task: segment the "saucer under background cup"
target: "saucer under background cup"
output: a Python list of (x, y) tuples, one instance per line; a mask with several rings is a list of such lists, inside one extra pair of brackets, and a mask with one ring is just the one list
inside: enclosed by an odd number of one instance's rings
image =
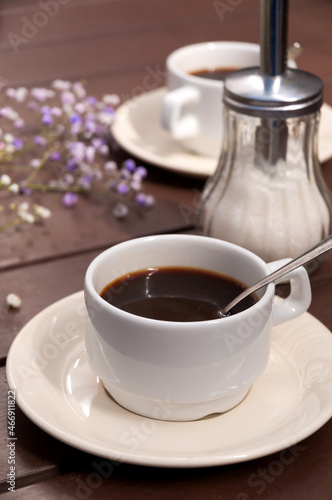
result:
[[(166, 92), (166, 88), (162, 87), (152, 91), (144, 93), (123, 103), (116, 111), (116, 118), (112, 126), (113, 137), (122, 148), (131, 154), (140, 159), (167, 170), (193, 177), (205, 178), (213, 174), (217, 166), (218, 158), (199, 155), (188, 151), (184, 146), (172, 139), (171, 135), (160, 126), (160, 112), (162, 99)], [(321, 116), (318, 134), (318, 154), (321, 164), (332, 157), (332, 108), (324, 103), (321, 109)]]

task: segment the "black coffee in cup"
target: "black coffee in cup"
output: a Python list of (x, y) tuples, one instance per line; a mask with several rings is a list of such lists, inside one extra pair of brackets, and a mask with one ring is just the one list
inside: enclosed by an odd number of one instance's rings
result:
[(240, 68), (234, 67), (219, 67), (221, 68), (207, 69), (203, 69), (190, 72), (191, 75), (204, 78), (223, 81), (228, 74), (239, 69)]
[[(100, 296), (112, 305), (130, 313), (140, 316), (159, 320), (187, 322), (192, 321), (203, 321), (221, 318), (217, 312), (224, 307), (234, 298), (242, 292), (247, 286), (231, 277), (211, 271), (196, 268), (174, 267), (163, 267), (139, 270), (121, 277), (112, 282), (103, 289)], [(232, 312), (239, 312), (253, 305), (259, 299), (254, 295), (242, 301)]]

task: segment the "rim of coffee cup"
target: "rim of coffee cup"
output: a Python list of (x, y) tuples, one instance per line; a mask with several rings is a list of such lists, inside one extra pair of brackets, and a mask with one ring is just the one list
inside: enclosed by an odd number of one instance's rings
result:
[[(206, 240), (208, 237), (197, 235), (150, 235), (152, 236), (141, 237), (125, 241), (109, 248), (100, 253), (90, 264), (87, 269), (84, 282), (84, 295), (89, 294), (98, 306), (98, 310), (111, 311), (119, 317), (137, 321), (151, 325), (152, 323), (159, 324), (167, 324), (177, 326), (181, 325), (181, 329), (199, 328), (199, 325), (206, 324), (215, 324), (216, 322), (223, 321), (231, 322), (247, 315), (249, 310), (254, 313), (258, 308), (264, 307), (264, 304), (270, 300), (274, 294), (275, 286), (272, 282), (262, 291), (262, 295), (257, 302), (249, 308), (235, 314), (223, 318), (200, 321), (185, 321), (187, 322), (159, 320), (136, 315), (123, 310), (111, 304), (101, 297), (94, 284), (94, 275), (97, 269), (108, 257), (108, 255), (114, 252), (115, 247), (121, 251), (121, 249), (129, 250), (138, 243), (142, 245), (153, 240), (159, 240), (161, 244), (167, 241), (170, 237), (187, 242), (193, 244), (193, 239), (197, 239)], [(252, 252), (244, 248), (229, 242), (221, 240), (215, 240), (216, 242), (221, 242), (229, 248), (239, 249), (251, 259), (255, 259), (258, 264), (263, 267), (266, 276), (269, 271), (267, 264), (258, 256)], [(134, 268), (131, 272), (139, 270), (141, 268)], [(167, 267), (164, 264), (159, 267)], [(214, 240), (212, 237), (207, 240)], [(186, 266), (190, 268), (195, 266)], [(200, 269), (204, 269), (203, 265)], [(115, 276), (114, 280), (118, 279)]]
[[(198, 71), (205, 68), (198, 67), (185, 70), (178, 67), (177, 64), (178, 59), (185, 56), (189, 51), (191, 52), (195, 50), (217, 50), (224, 49), (236, 51), (240, 51), (243, 53), (248, 53), (259, 56), (260, 48), (259, 44), (249, 42), (231, 41), (211, 41), (209, 42), (204, 42), (187, 45), (179, 48), (172, 52), (166, 59), (166, 66), (169, 72), (171, 72), (178, 77), (183, 79), (184, 75), (188, 81), (196, 82), (200, 81), (203, 85), (201, 77), (190, 74), (188, 71)], [(215, 87), (220, 87), (221, 81), (204, 78), (204, 85)], [(238, 66), (236, 62), (228, 67), (238, 67), (238, 69), (245, 67), (254, 66), (252, 65), (244, 65)], [(259, 64), (259, 60), (258, 62), (257, 67)]]

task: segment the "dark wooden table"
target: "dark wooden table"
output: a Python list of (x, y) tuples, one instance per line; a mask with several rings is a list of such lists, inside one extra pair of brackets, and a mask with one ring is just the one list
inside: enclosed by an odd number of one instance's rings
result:
[[(165, 58), (173, 49), (191, 43), (210, 40), (228, 40), (259, 41), (259, 0), (228, 0), (207, 2), (202, 0), (64, 0), (0, 0), (0, 74), (13, 86), (47, 86), (54, 79), (86, 80), (89, 92), (99, 97), (106, 93), (117, 93), (123, 101), (144, 90), (144, 78), (151, 67), (155, 72), (155, 85), (164, 86), (163, 71)], [(72, 211), (61, 208), (58, 194), (35, 194), (36, 201), (51, 208), (54, 215), (41, 226), (34, 226), (2, 236), (0, 242), (0, 337), (1, 409), (0, 490), (4, 499), (12, 497), (8, 491), (7, 402), (8, 389), (5, 373), (6, 355), (15, 336), (30, 318), (54, 301), (82, 289), (84, 273), (90, 261), (103, 249), (120, 241), (146, 234), (191, 230), (193, 220), (183, 215), (183, 207), (194, 208), (197, 193), (203, 188), (203, 180), (183, 176), (142, 162), (149, 169), (145, 187), (157, 200), (156, 208), (141, 215), (134, 213), (125, 220), (115, 220), (103, 205), (84, 198)], [(279, 453), (243, 463), (207, 468), (180, 469), (148, 467), (119, 463), (107, 477), (96, 479), (94, 463), (101, 463), (102, 458), (79, 451), (55, 439), (37, 427), (16, 407), (16, 498), (25, 499), (159, 499), (174, 498), (243, 500), (260, 498), (329, 500), (332, 496), (332, 419), (311, 436), (300, 443), (294, 459), (278, 474), (271, 474), (272, 464), (279, 459)], [(321, 77), (325, 86), (325, 101), (332, 106), (332, 4), (330, 0), (290, 0), (289, 43), (299, 42), (305, 47), (298, 66)], [(332, 330), (332, 261), (328, 258), (311, 277), (313, 296), (310, 312)], [(6, 295), (14, 290), (24, 299), (20, 311), (9, 311), (5, 302)], [(332, 159), (321, 167), (328, 185), (332, 188)], [(249, 480), (254, 473), (263, 477), (264, 488), (253, 487)], [(112, 153), (116, 162), (128, 158), (128, 154), (120, 149)], [(39, 26), (30, 32), (23, 30), (28, 21)], [(21, 37), (15, 50), (13, 44), (13, 33)], [(40, 11), (48, 14), (38, 18)]]

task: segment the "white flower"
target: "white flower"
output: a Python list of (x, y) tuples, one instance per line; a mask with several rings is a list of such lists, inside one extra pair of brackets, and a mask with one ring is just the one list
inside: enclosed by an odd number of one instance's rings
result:
[(12, 143), (14, 140), (14, 136), (12, 134), (8, 133), (5, 133), (3, 139), (4, 137), (5, 142), (10, 143)]
[(10, 154), (14, 152), (15, 151), (15, 147), (12, 144), (8, 144), (5, 149), (7, 153), (11, 153)]
[(40, 102), (43, 102), (47, 100), (48, 99), (53, 98), (55, 94), (54, 91), (51, 90), (46, 88), (33, 88), (31, 91), (31, 96), (35, 99)]
[(75, 82), (72, 87), (76, 95), (79, 99), (83, 99), (86, 95), (86, 91), (82, 83), (80, 82)]
[(105, 144), (106, 145), (102, 145), (98, 150), (99, 154), (104, 155), (102, 156), (107, 156), (109, 153), (109, 149), (107, 145)]
[(96, 151), (94, 147), (92, 146), (87, 146), (85, 152), (85, 157), (86, 161), (90, 163), (94, 161)]
[(24, 102), (28, 94), (28, 92), (27, 88), (23, 87), (18, 87), (20, 88), (16, 89), (15, 98), (18, 103), (20, 103)]
[(76, 160), (76, 161), (80, 162), (84, 160), (86, 149), (86, 147), (84, 143), (78, 141), (76, 142), (71, 143), (70, 148), (72, 155)]
[(62, 116), (63, 112), (61, 108), (54, 106), (56, 107), (52, 107), (50, 111), (53, 116), (58, 117)]
[(110, 126), (113, 123), (114, 119), (114, 115), (110, 113), (104, 112), (100, 112), (97, 117), (100, 123), (106, 126)]
[(20, 129), (22, 129), (25, 125), (25, 123), (23, 119), (22, 118), (18, 118), (14, 123), (15, 128)]
[(22, 300), (19, 295), (18, 295), (15, 293), (11, 293), (7, 295), (6, 299), (7, 305), (11, 308), (16, 309), (20, 308), (21, 304), (22, 304)]
[(68, 81), (66, 81), (61, 79), (57, 79), (52, 82), (52, 87), (57, 90), (62, 91), (69, 90), (71, 87), (71, 83)]
[(26, 223), (32, 224), (35, 222), (35, 218), (33, 214), (30, 213), (25, 211), (26, 210), (18, 210), (17, 214), (23, 222), (28, 222)]
[(11, 107), (9, 106), (7, 106), (1, 109), (1, 111), (2, 115), (6, 118), (10, 120), (15, 121), (20, 118), (18, 113)]
[(18, 210), (21, 212), (27, 212), (29, 208), (29, 203), (27, 202), (23, 202), (18, 205)]
[(34, 168), (38, 168), (40, 166), (41, 162), (41, 160), (39, 159), (32, 159), (30, 162), (30, 166)]
[(8, 88), (6, 92), (7, 97), (11, 98), (15, 98), (16, 92), (14, 88)]
[(3, 174), (2, 176), (1, 174), (0, 181), (0, 187), (4, 186), (6, 187), (10, 185), (11, 183), (11, 179), (7, 174)]
[(65, 104), (73, 105), (76, 101), (74, 93), (69, 91), (63, 91), (61, 97), (62, 103)]
[(105, 171), (110, 172), (116, 172), (117, 170), (117, 166), (116, 162), (112, 161), (109, 161), (105, 163), (104, 166)]
[(49, 218), (51, 216), (51, 212), (48, 208), (35, 204), (34, 207), (35, 214), (43, 219)]
[(12, 88), (8, 88), (6, 95), (10, 98), (14, 99), (19, 103), (20, 103), (24, 102), (28, 94), (28, 92), (27, 88), (23, 87), (20, 87), (16, 89)]
[(66, 184), (70, 185), (74, 184), (75, 180), (75, 178), (72, 174), (66, 173), (64, 176), (64, 180)]
[(80, 102), (75, 105), (75, 111), (76, 111), (81, 114), (85, 113), (85, 112), (87, 108), (85, 103)]
[(119, 96), (115, 94), (107, 94), (103, 96), (102, 101), (106, 104), (113, 106), (117, 106), (119, 104), (120, 100)]
[(17, 194), (19, 191), (19, 185), (15, 183), (12, 184), (8, 187), (8, 191), (13, 192), (11, 193)]
[(74, 112), (73, 106), (70, 104), (67, 103), (63, 104), (63, 109), (64, 113), (68, 115), (69, 116), (71, 116)]

